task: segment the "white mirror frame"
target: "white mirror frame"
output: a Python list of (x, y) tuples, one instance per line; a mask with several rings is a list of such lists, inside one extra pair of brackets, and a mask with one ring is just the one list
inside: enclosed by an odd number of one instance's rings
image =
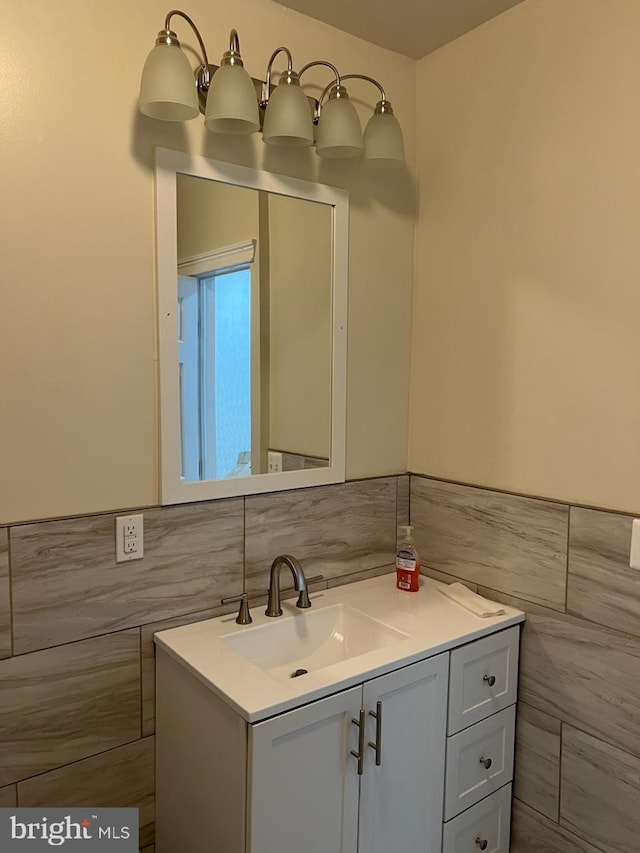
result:
[[(158, 147), (155, 152), (157, 299), (159, 366), (160, 456), (160, 504), (165, 505), (323, 485), (345, 481), (348, 252), (349, 205), (348, 193), (344, 190)], [(187, 482), (180, 479), (180, 441), (177, 326), (177, 174), (182, 174), (326, 204), (333, 207), (332, 227), (333, 249), (331, 424), (331, 454), (329, 467), (215, 480)]]

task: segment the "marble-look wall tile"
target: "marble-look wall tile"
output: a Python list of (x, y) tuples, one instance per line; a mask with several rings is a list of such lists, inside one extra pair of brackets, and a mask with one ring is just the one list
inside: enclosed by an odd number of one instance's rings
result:
[(626, 750), (634, 749), (640, 753), (640, 715), (637, 710), (640, 693), (640, 639), (567, 615), (558, 613), (480, 586), (479, 593), (524, 610), (526, 614), (520, 652), (519, 697), (523, 702), (556, 718), (587, 731)]
[(447, 573), (436, 570), (427, 565), (421, 565), (421, 573), (425, 575), (425, 576), (449, 585), (453, 583), (461, 583), (468, 588), (477, 593), (478, 585), (461, 577), (457, 577)]
[(10, 657), (11, 653), (11, 621), (8, 552), (8, 532), (6, 528), (0, 528), (0, 658)]
[(221, 607), (195, 613), (172, 619), (146, 625), (141, 628), (141, 665), (142, 687), (142, 735), (147, 736), (153, 734), (155, 730), (155, 647), (153, 638), (155, 633), (172, 628), (212, 618), (224, 612), (229, 608)]
[(599, 849), (608, 853), (638, 853), (640, 846), (638, 812), (640, 801), (640, 757), (628, 753), (569, 726), (563, 725), (562, 742), (562, 791), (560, 821), (567, 829), (591, 842)]
[(11, 529), (11, 547), (15, 653), (21, 653), (176, 616), (217, 604), (221, 598), (242, 588), (243, 502), (242, 498), (148, 510), (144, 512), (144, 559), (115, 564), (114, 514), (23, 525)]
[(329, 460), (325, 458), (309, 456), (285, 452), (281, 452), (282, 458), (282, 471), (311, 470), (321, 468), (325, 468), (329, 466)]
[(512, 809), (512, 827), (510, 853), (601, 853), (598, 849), (557, 824), (550, 821), (537, 812), (518, 801), (514, 799)]
[[(268, 591), (266, 588), (262, 589), (256, 589), (249, 599), (250, 612), (253, 613), (254, 608), (260, 611), (260, 608), (264, 612), (268, 603)], [(329, 585), (327, 580), (321, 580), (308, 584), (308, 589), (312, 605), (317, 602), (319, 607), (323, 599), (323, 591), (327, 590)], [(288, 586), (289, 580), (283, 576), (283, 583), (281, 589), (281, 601), (285, 601), (293, 599), (297, 599), (298, 593), (293, 586)], [(351, 582), (348, 578), (345, 583)], [(235, 611), (237, 614), (237, 605)]]
[(400, 528), (411, 524), (410, 517), (410, 474), (396, 476), (396, 508), (397, 526)]
[(136, 741), (29, 779), (18, 784), (18, 794), (21, 807), (130, 807), (139, 809), (140, 845), (148, 844), (154, 840), (154, 790), (154, 737)]
[(328, 588), (332, 588), (353, 583), (364, 580), (389, 574), (394, 573), (394, 577), (390, 579), (391, 588), (395, 587), (395, 563), (386, 565), (363, 571), (331, 578), (328, 583)]
[(389, 564), (394, 560), (396, 548), (396, 477), (388, 477), (251, 497), (246, 497), (245, 534), (245, 563), (246, 589), (251, 592), (266, 589), (271, 561), (280, 554), (292, 554), (300, 560), (308, 578), (321, 573), (326, 580)]
[(554, 821), (558, 821), (559, 797), (560, 755), (560, 740), (561, 724), (558, 720), (521, 702), (518, 706), (516, 736), (515, 773), (514, 796)]
[(2, 687), (2, 701), (0, 705), (0, 784), (18, 781), (137, 739), (140, 731), (140, 631), (135, 629), (0, 661), (0, 683)]
[(9, 786), (0, 787), (0, 808), (12, 808), (17, 806), (17, 791), (15, 785), (7, 785)]
[(572, 613), (631, 634), (640, 635), (640, 588), (637, 571), (629, 567), (632, 517), (588, 509), (572, 507), (570, 513), (570, 525), (567, 609)]
[(565, 607), (568, 506), (547, 501), (512, 495), (411, 476), (411, 517), (415, 530), (415, 538), (423, 563), (443, 572), (562, 611)]

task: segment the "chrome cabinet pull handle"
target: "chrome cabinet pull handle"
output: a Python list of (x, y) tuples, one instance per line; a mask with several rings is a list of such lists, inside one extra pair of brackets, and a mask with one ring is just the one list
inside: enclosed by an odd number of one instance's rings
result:
[(496, 680), (495, 676), (485, 674), (483, 678), (483, 682), (484, 680), (490, 687), (494, 686)]
[(481, 758), (480, 756), (479, 762), (483, 765), (486, 770), (490, 769), (492, 765), (492, 760), (491, 758), (487, 758), (485, 759), (483, 755)]
[(374, 749), (376, 758), (375, 759), (376, 766), (380, 766), (381, 764), (382, 723), (382, 704), (380, 700), (376, 704), (376, 712), (369, 711), (369, 715), (376, 720), (376, 729), (375, 742), (368, 741), (368, 746)]
[(478, 845), (483, 852), (486, 849), (488, 845), (488, 841), (486, 839), (482, 839), (479, 835), (475, 840), (476, 845)]
[(359, 713), (359, 719), (352, 718), (352, 723), (359, 728), (358, 739), (358, 751), (352, 750), (351, 749), (350, 754), (357, 759), (357, 769), (358, 775), (363, 776), (364, 752), (364, 743), (365, 731), (366, 713), (364, 709), (361, 709)]

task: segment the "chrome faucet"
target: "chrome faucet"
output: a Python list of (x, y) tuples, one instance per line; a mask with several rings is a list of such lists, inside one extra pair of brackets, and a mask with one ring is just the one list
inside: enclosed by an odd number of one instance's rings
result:
[(282, 615), (282, 610), (280, 600), (280, 573), (282, 565), (286, 565), (290, 570), (293, 576), (295, 589), (299, 594), (296, 606), (300, 608), (311, 608), (306, 579), (302, 567), (297, 559), (289, 555), (280, 555), (274, 559), (271, 566), (267, 608), (265, 612), (266, 616), (275, 617)]

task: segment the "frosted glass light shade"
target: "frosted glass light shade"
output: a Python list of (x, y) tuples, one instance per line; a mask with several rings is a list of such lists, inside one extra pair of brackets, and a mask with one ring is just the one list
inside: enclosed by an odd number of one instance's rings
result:
[(222, 65), (213, 75), (207, 96), (205, 119), (205, 127), (214, 132), (237, 134), (247, 134), (259, 130), (259, 118), (257, 97), (253, 82), (245, 69), (238, 65)]
[(374, 114), (366, 125), (364, 133), (364, 153), (363, 158), (368, 167), (379, 169), (398, 167), (405, 162), (403, 139), (400, 125), (395, 116), (389, 113)]
[(302, 89), (297, 85), (289, 85), (284, 83), (277, 86), (270, 96), (264, 120), (263, 135), (263, 141), (268, 144), (278, 146), (310, 146), (313, 142), (313, 124), (308, 101)]
[(318, 125), (316, 150), (318, 155), (325, 158), (333, 159), (354, 157), (359, 155), (363, 149), (362, 131), (357, 113), (353, 105), (346, 97), (330, 99), (323, 105)]
[(161, 44), (154, 47), (149, 54), (143, 68), (138, 105), (139, 111), (152, 118), (169, 121), (183, 121), (196, 118), (199, 113), (196, 84), (193, 71), (187, 57), (178, 46)]

